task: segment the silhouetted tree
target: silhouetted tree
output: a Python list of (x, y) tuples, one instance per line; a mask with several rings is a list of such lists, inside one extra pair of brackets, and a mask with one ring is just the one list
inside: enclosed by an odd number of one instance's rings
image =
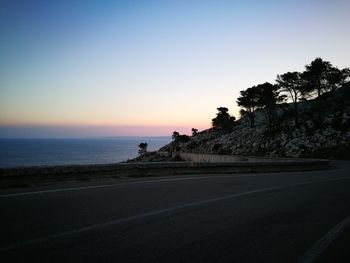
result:
[(327, 61), (324, 61), (320, 58), (316, 58), (315, 60), (310, 63), (310, 64), (305, 66), (306, 68), (307, 69), (303, 72), (302, 76), (307, 83), (307, 85), (305, 86), (308, 90), (307, 91), (311, 92), (315, 90), (317, 91), (317, 96), (321, 95), (323, 91), (327, 90), (327, 76), (330, 71), (332, 67), (331, 63)]
[(304, 86), (305, 81), (301, 78), (301, 73), (297, 72), (288, 72), (281, 75), (278, 75), (276, 80), (280, 88), (280, 91), (287, 94), (288, 98), (291, 99), (292, 102), (294, 106), (295, 124), (297, 126), (299, 126), (299, 122), (298, 103), (299, 99), (303, 98), (305, 93), (305, 84)]
[(175, 144), (188, 142), (190, 139), (190, 137), (186, 135), (180, 135), (179, 132), (175, 131), (174, 131), (172, 135), (172, 138), (175, 143)]
[(350, 70), (349, 68), (345, 68), (341, 70), (335, 67), (332, 67), (328, 73), (327, 76), (327, 80), (330, 91), (333, 92), (337, 89), (343, 86), (348, 80), (350, 76)]
[(245, 109), (240, 109), (239, 113), (241, 117), (241, 118), (247, 116), (247, 111), (243, 110)]
[(198, 129), (194, 128), (191, 129), (192, 133), (192, 137), (193, 136), (197, 135), (198, 131)]
[(267, 121), (269, 125), (269, 129), (271, 130), (274, 125), (276, 118), (276, 104), (281, 101), (284, 97), (285, 96), (279, 96), (279, 87), (280, 86), (271, 84), (271, 83), (266, 82), (258, 85), (254, 88), (256, 89), (255, 95), (257, 96), (257, 107), (262, 110)]
[(220, 107), (216, 109), (219, 111), (218, 112), (215, 118), (212, 119), (212, 124), (213, 128), (220, 129), (226, 131), (231, 131), (234, 125), (235, 117), (229, 115), (228, 110), (228, 108), (224, 107)]
[[(277, 80), (278, 85), (274, 85), (270, 83), (265, 83), (254, 86), (240, 92), (240, 95), (237, 99), (237, 104), (241, 107), (240, 114), (241, 117), (247, 117), (251, 127), (254, 127), (255, 123), (255, 111), (259, 109), (263, 112), (265, 117), (269, 124), (270, 130), (276, 123), (276, 105), (282, 102), (287, 98), (292, 101), (294, 109), (295, 121), (297, 127), (299, 123), (298, 101), (303, 100), (309, 97), (314, 97), (316, 92), (317, 96), (319, 96), (323, 93), (329, 91), (334, 91), (340, 88), (349, 86), (350, 76), (350, 68), (340, 69), (333, 67), (331, 63), (320, 58), (315, 58), (310, 64), (305, 66), (306, 70), (302, 73), (296, 72), (288, 72), (277, 76)], [(282, 103), (281, 105), (281, 109), (285, 108)], [(213, 119), (213, 127), (214, 123), (215, 119)]]
[(175, 131), (174, 131), (172, 135), (172, 139), (175, 140), (176, 140), (176, 138), (180, 135), (179, 132)]
[(252, 87), (247, 89), (239, 92), (241, 96), (237, 98), (237, 102), (238, 106), (242, 107), (246, 116), (248, 117), (250, 123), (250, 127), (253, 128), (255, 125), (255, 111), (258, 107), (259, 105), (258, 100), (259, 102), (258, 90), (255, 85)]
[(139, 149), (138, 153), (141, 155), (147, 153), (147, 148), (148, 144), (146, 143), (141, 143), (138, 145)]

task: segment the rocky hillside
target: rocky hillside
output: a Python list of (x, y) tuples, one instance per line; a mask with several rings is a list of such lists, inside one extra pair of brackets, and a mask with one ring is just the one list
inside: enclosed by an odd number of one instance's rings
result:
[(350, 86), (348, 85), (332, 93), (327, 93), (313, 100), (305, 101), (299, 103), (300, 113), (300, 123), (297, 127), (294, 122), (292, 104), (278, 106), (278, 114), (277, 125), (271, 129), (261, 112), (255, 112), (256, 116), (256, 123), (254, 128), (249, 127), (248, 120), (245, 118), (236, 121), (232, 131), (226, 132), (219, 129), (210, 129), (191, 136), (187, 142), (178, 142), (174, 141), (170, 144), (163, 147), (160, 151), (179, 151), (201, 153), (226, 154), (252, 156), (289, 157), (316, 157), (346, 159), (350, 159)]

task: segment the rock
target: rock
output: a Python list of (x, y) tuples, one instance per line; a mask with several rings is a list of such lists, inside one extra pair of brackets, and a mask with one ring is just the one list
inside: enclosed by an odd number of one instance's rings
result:
[[(323, 119), (319, 113), (311, 110), (310, 102), (305, 106), (304, 111), (311, 111), (300, 116), (300, 125), (297, 129), (294, 123), (294, 119), (290, 117), (282, 120), (279, 127), (273, 133), (269, 134), (268, 127), (266, 121), (260, 116), (255, 128), (249, 128), (246, 121), (241, 121), (238, 125), (234, 127), (231, 133), (224, 133), (211, 129), (204, 132), (200, 132), (195, 136), (190, 137), (190, 141), (181, 145), (180, 151), (188, 151), (202, 153), (222, 153), (238, 155), (262, 155), (273, 157), (296, 157), (307, 156), (307, 154), (322, 148), (350, 142), (350, 105), (342, 111), (334, 111), (330, 108)], [(339, 118), (338, 125), (333, 124), (337, 115)]]

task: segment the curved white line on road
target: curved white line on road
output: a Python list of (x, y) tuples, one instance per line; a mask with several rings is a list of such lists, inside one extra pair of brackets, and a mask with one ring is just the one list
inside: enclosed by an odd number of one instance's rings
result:
[(300, 263), (310, 263), (315, 262), (328, 247), (333, 242), (344, 232), (345, 228), (349, 226), (350, 224), (350, 216), (342, 221), (333, 228), (327, 233), (319, 240), (308, 250), (299, 258), (297, 262)]
[(165, 213), (196, 206), (227, 200), (234, 198), (260, 193), (266, 192), (286, 189), (295, 187), (308, 185), (335, 181), (346, 180), (350, 179), (350, 177), (340, 177), (338, 178), (300, 183), (289, 185), (272, 187), (249, 191), (241, 193), (233, 194), (215, 198), (194, 202), (163, 209), (149, 212), (141, 214), (120, 219), (118, 219), (102, 223), (84, 227), (78, 229), (66, 231), (42, 237), (37, 238), (32, 240), (21, 242), (16, 244), (3, 247), (0, 248), (0, 251), (6, 251), (22, 247), (33, 245), (40, 243), (46, 242), (51, 240), (76, 234), (105, 227), (119, 224)]
[(76, 191), (93, 189), (106, 188), (131, 185), (144, 184), (163, 182), (177, 181), (194, 180), (206, 179), (223, 178), (230, 178), (228, 177), (235, 178), (243, 177), (262, 176), (255, 174), (248, 174), (246, 175), (235, 175), (231, 176), (229, 175), (225, 175), (217, 176), (219, 175), (205, 176), (186, 177), (180, 178), (173, 178), (159, 179), (140, 181), (111, 184), (96, 185), (88, 186), (72, 187), (53, 189), (36, 191), (32, 191), (16, 193), (4, 194), (0, 195), (0, 198), (14, 197), (18, 197), (22, 196), (52, 193), (70, 191)]

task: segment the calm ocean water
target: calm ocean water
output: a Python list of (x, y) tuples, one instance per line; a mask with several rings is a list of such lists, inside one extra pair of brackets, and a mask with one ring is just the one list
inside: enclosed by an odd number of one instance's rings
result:
[(138, 144), (142, 142), (148, 143), (148, 151), (158, 150), (158, 149), (171, 141), (171, 137), (112, 137), (114, 138), (64, 139), (0, 139), (0, 167), (32, 166), (41, 165), (55, 165), (78, 164), (92, 164), (111, 163), (123, 161), (138, 156)]

